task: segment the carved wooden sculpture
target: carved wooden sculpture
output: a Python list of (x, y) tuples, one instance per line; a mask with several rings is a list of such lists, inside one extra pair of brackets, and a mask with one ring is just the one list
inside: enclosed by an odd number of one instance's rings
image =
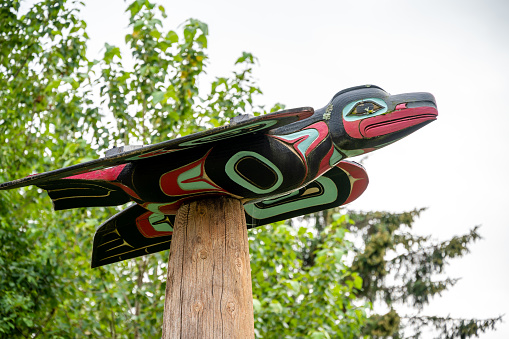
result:
[(402, 138), (436, 119), (438, 115), (433, 95), (426, 93), (412, 93), (392, 96), (377, 86), (361, 86), (339, 91), (325, 107), (315, 111), (309, 107), (287, 110), (248, 119), (238, 118), (229, 125), (157, 144), (133, 149), (121, 148), (108, 153), (104, 158), (1, 184), (0, 189), (10, 189), (33, 184), (47, 190), (56, 210), (83, 207), (120, 205), (132, 201), (136, 203), (108, 220), (95, 233), (92, 263), (95, 267), (170, 248), (175, 213), (183, 202), (223, 194), (241, 200), (244, 206), (248, 228), (342, 205), (355, 200), (367, 188), (368, 178), (362, 165), (342, 159), (376, 150)]

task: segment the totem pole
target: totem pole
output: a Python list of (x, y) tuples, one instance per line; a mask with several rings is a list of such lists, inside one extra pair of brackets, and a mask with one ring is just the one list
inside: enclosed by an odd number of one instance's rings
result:
[[(47, 190), (56, 210), (82, 207), (113, 206), (134, 202), (130, 207), (112, 217), (98, 228), (94, 236), (92, 268), (168, 249), (173, 241), (170, 258), (165, 315), (166, 337), (177, 330), (191, 338), (197, 334), (185, 331), (196, 324), (182, 325), (180, 317), (200, 323), (199, 316), (208, 309), (226, 310), (234, 318), (240, 314), (249, 328), (253, 324), (250, 273), (246, 229), (347, 204), (360, 196), (368, 186), (368, 177), (362, 165), (344, 159), (373, 151), (399, 140), (436, 119), (438, 115), (434, 98), (430, 93), (389, 94), (377, 86), (368, 85), (350, 88), (337, 93), (326, 106), (316, 111), (309, 107), (286, 110), (257, 117), (241, 116), (234, 118), (229, 125), (148, 146), (124, 146), (109, 150), (103, 158), (1, 184), (1, 190), (33, 185)], [(212, 258), (212, 267), (203, 263), (225, 249), (231, 248), (233, 253), (219, 260), (224, 264), (219, 274), (241, 274), (222, 292), (232, 294), (231, 300), (223, 299), (209, 305), (209, 300), (218, 296), (205, 297), (205, 288), (196, 285), (196, 280), (217, 278), (217, 262)], [(211, 333), (223, 325), (200, 321), (210, 331), (202, 335), (214, 337)], [(253, 337), (237, 325), (231, 324), (239, 337)], [(172, 264), (181, 265), (178, 285)], [(178, 319), (181, 325), (170, 324), (172, 318)], [(188, 283), (182, 280), (192, 276), (196, 279)], [(175, 304), (190, 303), (178, 310)], [(241, 309), (251, 305), (247, 315)], [(248, 294), (239, 292), (239, 288), (248, 290)], [(189, 307), (191, 316), (184, 314)]]

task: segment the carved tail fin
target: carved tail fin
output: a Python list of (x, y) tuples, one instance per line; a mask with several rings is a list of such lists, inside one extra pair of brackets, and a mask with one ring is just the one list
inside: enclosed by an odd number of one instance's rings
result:
[(132, 196), (137, 197), (136, 193), (118, 180), (126, 165), (122, 165), (103, 170), (99, 170), (60, 179), (46, 181), (36, 185), (39, 187), (46, 190), (53, 202), (55, 210), (58, 210), (83, 207), (113, 206), (124, 204), (130, 201)]
[(92, 268), (164, 250), (169, 249), (171, 241), (175, 216), (170, 216), (152, 212), (145, 209), (138, 205), (134, 205), (112, 217), (98, 228), (94, 237), (92, 260)]
[(48, 182), (37, 186), (46, 190), (53, 202), (54, 210), (59, 210), (83, 207), (114, 206), (124, 204), (130, 201), (130, 197), (120, 188), (113, 183), (89, 180), (59, 179), (59, 180)]
[(367, 187), (369, 180), (366, 172), (363, 166), (351, 161), (340, 161), (335, 167), (331, 169), (323, 175), (302, 188), (278, 197), (263, 200), (259, 202), (244, 205), (245, 210), (247, 227), (251, 228), (303, 215), (317, 212), (326, 209), (337, 207), (348, 203), (359, 197)]

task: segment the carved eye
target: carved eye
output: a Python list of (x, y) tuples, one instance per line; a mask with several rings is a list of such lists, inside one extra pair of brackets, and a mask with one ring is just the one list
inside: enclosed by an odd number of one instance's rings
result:
[(358, 103), (353, 107), (353, 109), (347, 114), (349, 115), (358, 116), (362, 116), (372, 114), (384, 108), (376, 103), (371, 101), (362, 101)]

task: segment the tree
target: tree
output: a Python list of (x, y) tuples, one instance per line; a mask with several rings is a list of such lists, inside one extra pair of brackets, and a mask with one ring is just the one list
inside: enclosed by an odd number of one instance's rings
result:
[[(362, 278), (348, 267), (346, 258), (353, 245), (344, 238), (347, 231), (342, 225), (343, 215), (325, 228), (321, 235), (306, 226), (293, 227), (285, 224), (270, 225), (251, 230), (249, 237), (253, 286), (256, 336), (262, 338), (357, 338), (361, 336), (361, 330), (366, 318), (366, 304), (357, 302), (355, 292), (362, 287)], [(321, 240), (313, 253), (315, 265), (309, 266), (301, 255), (310, 243), (314, 242), (319, 236)]]
[[(435, 333), (438, 338), (469, 338), (494, 329), (501, 317), (486, 319), (459, 319), (421, 315), (422, 307), (431, 302), (433, 297), (454, 286), (458, 279), (447, 278), (437, 281), (436, 274), (445, 274), (445, 267), (454, 258), (460, 257), (468, 253), (470, 245), (480, 238), (477, 226), (467, 234), (441, 242), (434, 241), (430, 236), (415, 236), (410, 231), (416, 219), (424, 210), (416, 210), (402, 213), (349, 211), (340, 208), (302, 217), (275, 228), (268, 226), (268, 232), (256, 229), (256, 237), (250, 238), (251, 246), (253, 281), (253, 293), (255, 297), (255, 326), (263, 338), (279, 337), (283, 333), (288, 337), (313, 337), (419, 338), (425, 333)], [(412, 315), (403, 314), (396, 309), (398, 304), (413, 308), (418, 312)], [(339, 320), (343, 327), (327, 326), (332, 316)], [(382, 314), (372, 307), (381, 303), (387, 311)], [(323, 265), (326, 261), (335, 263), (334, 267)], [(326, 294), (338, 289), (342, 292)], [(347, 317), (355, 313), (360, 317)], [(331, 309), (331, 305), (340, 309)]]
[[(96, 150), (131, 143), (153, 143), (224, 124), (227, 118), (246, 112), (265, 113), (264, 107), (255, 104), (254, 97), (261, 92), (251, 76), (257, 60), (249, 53), (243, 53), (236, 61), (236, 68), (231, 76), (217, 78), (206, 93), (198, 89), (197, 81), (207, 66), (207, 25), (192, 18), (178, 30), (164, 30), (165, 9), (146, 0), (136, 0), (128, 6), (131, 32), (125, 38), (134, 62), (133, 68), (124, 67), (120, 47), (107, 44), (102, 60), (86, 60), (86, 23), (77, 18), (81, 3), (59, 0), (48, 0), (35, 4), (26, 14), (20, 15), (20, 1), (6, 0), (0, 6), (0, 180), (4, 181), (96, 158)], [(259, 337), (306, 337), (319, 338), (399, 335), (405, 329), (421, 321), (445, 328), (452, 319), (416, 317), (405, 318), (392, 309), (387, 315), (376, 315), (370, 308), (370, 302), (381, 297), (390, 306), (397, 301), (423, 306), (431, 296), (453, 285), (454, 280), (432, 284), (431, 274), (442, 271), (447, 259), (466, 253), (469, 243), (479, 237), (476, 229), (469, 235), (440, 244), (431, 245), (428, 238), (417, 238), (407, 232), (418, 212), (403, 214), (326, 211), (310, 217), (250, 230), (256, 332)], [(97, 208), (52, 212), (47, 194), (33, 186), (0, 194), (0, 338), (27, 337), (52, 338), (82, 337), (147, 338), (160, 336), (168, 252), (164, 252), (91, 270), (89, 262), (94, 230), (108, 216), (116, 213), (117, 208)], [(466, 337), (493, 326), (496, 320), (456, 323), (445, 329), (453, 337)], [(390, 286), (385, 278), (391, 273), (399, 273), (405, 287)], [(359, 248), (346, 239), (355, 233), (364, 240)]]
[[(104, 149), (114, 145), (135, 142), (151, 143), (223, 124), (227, 118), (247, 110), (261, 112), (263, 108), (253, 105), (253, 96), (260, 92), (251, 79), (252, 67), (256, 61), (250, 53), (243, 53), (237, 60), (237, 70), (230, 76), (216, 79), (207, 94), (199, 93), (196, 82), (206, 63), (207, 25), (191, 18), (179, 31), (163, 31), (164, 8), (145, 1), (136, 1), (129, 5), (131, 33), (125, 38), (134, 60), (132, 69), (124, 69), (119, 47), (107, 45), (102, 60), (86, 60), (86, 23), (77, 17), (81, 3), (53, 0), (36, 3), (26, 14), (20, 15), (20, 1), (8, 1), (0, 4), (0, 113), (1, 151), (0, 181), (4, 181), (96, 158), (96, 148)], [(117, 212), (115, 208), (80, 209), (53, 213), (46, 194), (34, 186), (11, 192), (0, 192), (0, 239), (6, 244), (1, 251), (0, 337), (156, 337), (160, 335), (166, 274), (167, 252), (92, 270), (89, 263), (94, 232), (100, 221)], [(104, 115), (114, 116), (113, 126), (104, 122)], [(92, 96), (94, 89), (99, 89), (100, 97)]]
[[(18, 12), (21, 4), (17, 1), (5, 1), (0, 6), (0, 132), (2, 140), (0, 144), (1, 163), (0, 178), (3, 182), (13, 177), (49, 170), (56, 158), (65, 163), (83, 160), (92, 150), (85, 143), (77, 141), (76, 134), (89, 132), (99, 118), (93, 111), (85, 115), (85, 108), (89, 103), (86, 92), (79, 93), (80, 83), (87, 82), (87, 73), (79, 73), (77, 69), (88, 67), (85, 59), (86, 37), (83, 32), (84, 23), (76, 18), (75, 11), (66, 7), (60, 2), (49, 2), (37, 4), (26, 14), (21, 17)], [(57, 215), (49, 212), (49, 206), (41, 198), (41, 191), (32, 187), (16, 192), (2, 192), (0, 199), (0, 238), (2, 242), (0, 277), (0, 318), (0, 333), (5, 337), (37, 335), (43, 332), (61, 307), (58, 302), (69, 293), (63, 274), (64, 267), (58, 266), (59, 246), (67, 239), (64, 214), (73, 219), (78, 225), (86, 221), (86, 216), (73, 212)], [(64, 253), (69, 256), (75, 251)], [(59, 224), (58, 232), (54, 227)]]
[(489, 319), (454, 319), (450, 317), (425, 316), (418, 313), (414, 315), (400, 314), (393, 306), (401, 303), (418, 311), (422, 311), (423, 306), (431, 302), (432, 298), (454, 286), (458, 279), (448, 278), (437, 280), (436, 275), (445, 273), (445, 268), (452, 259), (462, 256), (469, 252), (469, 246), (481, 237), (478, 231), (478, 227), (474, 227), (469, 233), (440, 242), (435, 241), (429, 236), (416, 236), (410, 232), (416, 218), (424, 211), (420, 209), (402, 213), (374, 212), (361, 213), (348, 211), (350, 221), (346, 226), (353, 234), (362, 239), (362, 245), (354, 249), (355, 256), (351, 267), (363, 280), (362, 288), (356, 293), (358, 297), (373, 302), (378, 301), (384, 303), (390, 311), (382, 315), (374, 313), (366, 323), (363, 332), (374, 337), (384, 337), (391, 336), (395, 338), (411, 337), (419, 338), (425, 328), (435, 331), (440, 338), (468, 338), (495, 329), (495, 324), (501, 321), (501, 317)]

